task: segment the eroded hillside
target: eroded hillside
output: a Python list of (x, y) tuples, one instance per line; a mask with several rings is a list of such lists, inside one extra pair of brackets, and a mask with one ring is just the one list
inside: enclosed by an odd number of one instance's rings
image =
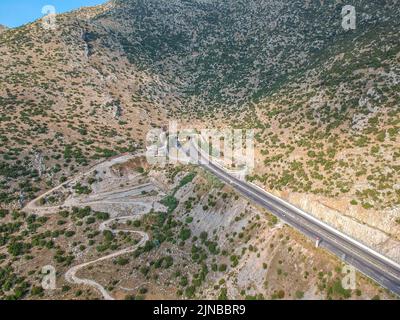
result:
[[(183, 126), (214, 128), (230, 127), (256, 130), (256, 169), (247, 178), (310, 212), (316, 216), (395, 259), (400, 259), (399, 114), (400, 91), (399, 4), (397, 0), (352, 1), (198, 0), (115, 0), (102, 5), (57, 16), (57, 29), (47, 30), (40, 20), (15, 29), (0, 29), (0, 206), (2, 210), (1, 232), (4, 274), (23, 274), (34, 284), (41, 260), (29, 271), (23, 260), (37, 259), (36, 252), (47, 250), (46, 261), (57, 260), (64, 273), (73, 262), (82, 263), (89, 258), (99, 258), (102, 251), (87, 249), (86, 236), (110, 253), (128, 244), (138, 244), (142, 238), (134, 232), (113, 233), (96, 212), (120, 209), (119, 216), (130, 209), (134, 198), (153, 192), (151, 184), (138, 189), (128, 183), (121, 192), (119, 185), (101, 186), (101, 171), (78, 184), (41, 198), (39, 214), (46, 210), (53, 214), (48, 217), (25, 216), (20, 210), (46, 190), (68, 183), (100, 161), (128, 152), (143, 150), (149, 128), (165, 126), (170, 119), (179, 120)], [(145, 288), (148, 297), (157, 297), (156, 292), (165, 284), (162, 297), (214, 297), (262, 296), (291, 298), (297, 295), (289, 284), (295, 282), (306, 297), (327, 297), (337, 274), (332, 271), (337, 262), (318, 253), (294, 231), (277, 223), (270, 223), (272, 218), (233, 195), (231, 190), (205, 192), (197, 179), (207, 179), (198, 172), (188, 194), (178, 192), (179, 206), (167, 224), (173, 231), (190, 230), (190, 240), (172, 237), (168, 243), (132, 258), (117, 258), (102, 262), (106, 274), (92, 274), (90, 267), (82, 271), (86, 277), (97, 277), (107, 291), (119, 299), (130, 293), (120, 287), (132, 288), (132, 295), (142, 295), (133, 285), (155, 277), (154, 264), (169, 265), (173, 255), (177, 265), (187, 265), (187, 272), (169, 269)], [(357, 13), (357, 29), (346, 32), (341, 26), (341, 10), (345, 3), (354, 5)], [(154, 240), (149, 222), (156, 220), (154, 233), (166, 228), (159, 208), (138, 224)], [(29, 291), (27, 285), (12, 293), (25, 279), (15, 276), (1, 294), (19, 298)], [(84, 296), (97, 297), (97, 291), (83, 292), (57, 292), (58, 297)], [(107, 270), (117, 271), (121, 264), (121, 276), (127, 283), (113, 283)], [(226, 254), (213, 261), (214, 242)], [(176, 278), (187, 284), (174, 291), (169, 284)], [(291, 271), (278, 267), (283, 258), (290, 260)], [(367, 286), (361, 297), (371, 297), (378, 292)], [(51, 243), (49, 232), (62, 235), (56, 245)], [(88, 232), (86, 216), (93, 228), (102, 227), (102, 232)], [(258, 276), (254, 284), (245, 276), (250, 270)], [(59, 205), (67, 200), (67, 210), (58, 217)], [(156, 193), (145, 202), (155, 204), (159, 200)], [(315, 262), (302, 262), (305, 255), (315, 257)], [(168, 194), (173, 188), (167, 185), (158, 187)], [(196, 269), (197, 279), (184, 279)], [(286, 253), (288, 242), (297, 255)], [(134, 267), (141, 272), (129, 275), (127, 270)], [(109, 202), (107, 209), (102, 201), (99, 208), (99, 196)], [(126, 168), (120, 172), (122, 177), (133, 171)], [(158, 172), (141, 164), (145, 172)], [(215, 235), (206, 229), (215, 224)], [(71, 242), (63, 232), (77, 238)], [(209, 211), (219, 202), (221, 209)], [(203, 231), (208, 233), (206, 239), (199, 238)], [(15, 251), (18, 258), (9, 265)], [(274, 250), (283, 241), (286, 247)], [(223, 237), (225, 227), (231, 233)], [(235, 247), (246, 250), (233, 253)], [(189, 192), (198, 195), (190, 200)], [(244, 258), (236, 263), (236, 255)], [(92, 209), (75, 209), (87, 206)]]
[[(356, 274), (357, 290), (346, 290), (341, 282), (348, 272), (342, 263), (321, 249), (315, 249), (313, 243), (263, 210), (251, 204), (212, 176), (197, 167), (179, 165), (164, 167), (148, 166), (141, 154), (118, 157), (102, 163), (47, 192), (27, 205), (21, 214), (2, 211), (5, 242), (1, 249), (3, 264), (1, 268), (2, 298), (15, 299), (25, 298), (78, 299), (178, 299), (182, 298), (219, 299), (323, 299), (327, 298), (346, 299), (394, 298), (360, 274)], [(51, 265), (56, 272), (56, 289), (42, 290), (42, 267)], [(10, 257), (13, 263), (5, 263)]]

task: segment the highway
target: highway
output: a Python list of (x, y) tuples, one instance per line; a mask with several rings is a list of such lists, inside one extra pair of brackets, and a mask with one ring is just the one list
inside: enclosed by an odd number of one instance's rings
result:
[[(400, 296), (400, 265), (392, 260), (361, 243), (357, 240), (353, 239), (296, 207), (250, 183), (240, 180), (228, 173), (219, 165), (212, 162), (209, 158), (204, 156), (197, 148), (190, 144), (199, 154), (198, 165), (199, 165), (232, 187), (244, 196), (256, 204), (261, 206), (277, 217), (315, 241), (320, 238), (320, 246), (325, 248), (332, 253), (348, 264), (353, 266), (365, 275), (397, 295)], [(183, 149), (178, 142), (177, 147)], [(185, 152), (189, 157), (190, 151)]]

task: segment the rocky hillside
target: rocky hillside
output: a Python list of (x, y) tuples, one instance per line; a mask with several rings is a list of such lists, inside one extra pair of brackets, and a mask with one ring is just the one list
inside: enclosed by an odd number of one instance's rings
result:
[[(276, 191), (322, 196), (331, 199), (344, 197), (348, 204), (364, 210), (395, 210), (400, 201), (398, 148), (399, 114), (399, 4), (397, 0), (375, 1), (343, 1), (207, 0), (115, 0), (103, 5), (57, 16), (57, 29), (46, 30), (40, 21), (2, 32), (0, 36), (0, 150), (3, 155), (0, 165), (0, 196), (2, 205), (22, 203), (41, 189), (54, 184), (71, 173), (97, 160), (140, 147), (149, 127), (163, 125), (169, 117), (192, 121), (196, 119), (218, 126), (233, 125), (257, 129), (257, 174), (249, 177)], [(357, 14), (357, 30), (345, 31), (342, 27), (341, 10), (345, 4), (355, 5)], [(390, 234), (399, 232), (395, 214), (390, 223)]]
[[(253, 205), (208, 173), (197, 167), (184, 166), (150, 167), (144, 156), (130, 154), (106, 161), (74, 177), (68, 183), (50, 190), (30, 203), (20, 213), (0, 210), (3, 236), (0, 240), (0, 299), (41, 299), (45, 300), (100, 299), (284, 299), (392, 299), (396, 298), (360, 274), (355, 274), (356, 290), (345, 289), (347, 268), (335, 257), (320, 249), (315, 248), (314, 243), (260, 208)], [(52, 265), (57, 271), (55, 290), (43, 290), (41, 270), (44, 265)]]
[[(296, 80), (308, 70), (314, 68), (339, 51), (351, 49), (355, 41), (361, 45), (368, 45), (368, 40), (384, 38), (383, 42), (392, 43), (385, 32), (393, 29), (393, 23), (397, 23), (399, 10), (397, 1), (349, 1), (356, 6), (358, 14), (357, 29), (353, 32), (346, 32), (342, 27), (341, 11), (344, 5), (341, 1), (332, 2), (324, 1), (275, 1), (271, 0), (233, 1), (161, 1), (157, 0), (143, 1), (122, 1), (113, 2), (113, 9), (95, 18), (95, 23), (106, 27), (107, 34), (113, 34), (113, 43), (121, 44), (124, 52), (130, 61), (141, 69), (151, 70), (171, 86), (174, 93), (180, 93), (184, 100), (183, 104), (191, 106), (197, 113), (218, 108), (236, 107), (267, 96), (282, 85)], [(358, 61), (362, 64), (369, 61)]]
[[(0, 265), (0, 296), (16, 299), (26, 298), (29, 289), (33, 297), (47, 297), (39, 287), (39, 271), (43, 261), (56, 264), (64, 273), (73, 263), (84, 262), (139, 242), (138, 234), (113, 236), (103, 225), (107, 215), (90, 211), (96, 209), (71, 207), (69, 211), (46, 217), (28, 216), (19, 210), (42, 193), (84, 172), (100, 160), (143, 148), (148, 128), (164, 126), (171, 118), (193, 126), (250, 128), (256, 130), (256, 169), (248, 178), (400, 262), (400, 113), (400, 47), (399, 2), (395, 0), (345, 1), (281, 0), (115, 0), (102, 5), (58, 15), (55, 29), (46, 30), (40, 20), (15, 29), (0, 28)], [(125, 282), (115, 283), (117, 267), (123, 279), (137, 269), (127, 286), (153, 279), (148, 287), (137, 287), (132, 296), (153, 298), (164, 289), (163, 297), (240, 298), (368, 298), (388, 295), (361, 278), (362, 289), (349, 295), (338, 282), (341, 271), (338, 261), (313, 248), (313, 244), (265, 212), (261, 212), (229, 189), (220, 192), (207, 183), (219, 183), (198, 171), (195, 180), (177, 193), (175, 185), (166, 189), (177, 197), (167, 197), (163, 204), (171, 207), (167, 225), (163, 215), (153, 212), (139, 224), (154, 240), (169, 231), (172, 236), (161, 248), (147, 245), (148, 252), (136, 251), (137, 256), (106, 261), (102, 269), (84, 270), (83, 276), (99, 280), (117, 298), (126, 298)], [(71, 187), (70, 193), (39, 197), (40, 206), (55, 208), (72, 194), (91, 198), (102, 188), (117, 190), (126, 187), (124, 174), (119, 173), (114, 186), (103, 176), (108, 172), (98, 169), (95, 176)], [(55, 297), (100, 298), (97, 292), (64, 283)], [(357, 28), (346, 32), (342, 27), (341, 8), (347, 4), (356, 6)], [(176, 168), (171, 168), (172, 184), (185, 185), (175, 180)], [(94, 222), (100, 231), (93, 234), (88, 226)], [(169, 269), (158, 278), (159, 268), (166, 264)], [(140, 179), (149, 179), (148, 172), (142, 168)], [(135, 189), (140, 201), (149, 192), (140, 193)], [(160, 175), (161, 169), (152, 168), (154, 175)], [(174, 260), (164, 252), (174, 252)], [(191, 269), (179, 270), (187, 264)]]

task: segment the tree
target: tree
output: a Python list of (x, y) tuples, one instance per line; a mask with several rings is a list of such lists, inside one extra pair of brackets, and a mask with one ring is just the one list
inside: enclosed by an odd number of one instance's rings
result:
[(182, 241), (184, 241), (190, 238), (191, 234), (191, 230), (186, 228), (182, 228), (180, 232), (179, 237)]
[(227, 289), (226, 288), (222, 288), (218, 297), (218, 300), (228, 300), (227, 291)]
[(24, 254), (29, 248), (30, 247), (26, 244), (21, 242), (12, 242), (8, 247), (8, 251), (11, 255), (16, 256), (18, 256)]
[(227, 265), (225, 264), (221, 264), (219, 267), (219, 271), (221, 272), (225, 272), (227, 269)]
[(206, 241), (208, 237), (208, 233), (204, 231), (202, 233), (201, 231), (200, 238), (204, 243)]
[(34, 286), (33, 288), (32, 286), (31, 293), (33, 295), (39, 295), (43, 293), (43, 288), (39, 286)]
[(277, 296), (279, 299), (283, 299), (285, 296), (285, 291), (281, 290), (280, 289), (277, 293)]
[(194, 287), (196, 286), (190, 286), (186, 288), (185, 293), (188, 298), (193, 298), (195, 293), (196, 288)]
[(295, 295), (297, 299), (302, 299), (304, 296), (304, 292), (300, 291), (296, 291)]

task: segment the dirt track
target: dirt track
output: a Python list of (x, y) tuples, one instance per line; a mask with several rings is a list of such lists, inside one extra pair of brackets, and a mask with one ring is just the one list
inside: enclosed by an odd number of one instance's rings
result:
[(76, 276), (76, 273), (83, 268), (96, 263), (134, 252), (138, 248), (146, 243), (149, 239), (149, 235), (143, 231), (125, 230), (112, 230), (107, 226), (113, 221), (122, 221), (133, 220), (154, 208), (154, 204), (150, 202), (140, 201), (134, 197), (139, 196), (141, 191), (147, 191), (151, 189), (149, 183), (127, 188), (120, 188), (120, 190), (109, 192), (102, 192), (88, 196), (84, 199), (75, 199), (70, 197), (61, 205), (49, 207), (39, 206), (39, 200), (62, 188), (67, 187), (90, 175), (95, 171), (103, 171), (116, 164), (123, 163), (138, 156), (136, 155), (122, 155), (122, 156), (97, 164), (86, 172), (79, 174), (73, 178), (53, 188), (30, 202), (25, 206), (24, 211), (41, 216), (49, 215), (58, 213), (60, 208), (70, 208), (73, 206), (85, 206), (98, 203), (107, 204), (122, 203), (140, 208), (139, 213), (120, 217), (113, 217), (99, 225), (99, 231), (110, 230), (114, 235), (118, 232), (128, 232), (142, 236), (141, 240), (135, 245), (91, 261), (82, 263), (71, 268), (65, 273), (65, 278), (69, 283), (91, 286), (100, 292), (104, 299), (109, 300), (115, 300), (101, 284), (93, 280), (87, 279), (82, 279)]

